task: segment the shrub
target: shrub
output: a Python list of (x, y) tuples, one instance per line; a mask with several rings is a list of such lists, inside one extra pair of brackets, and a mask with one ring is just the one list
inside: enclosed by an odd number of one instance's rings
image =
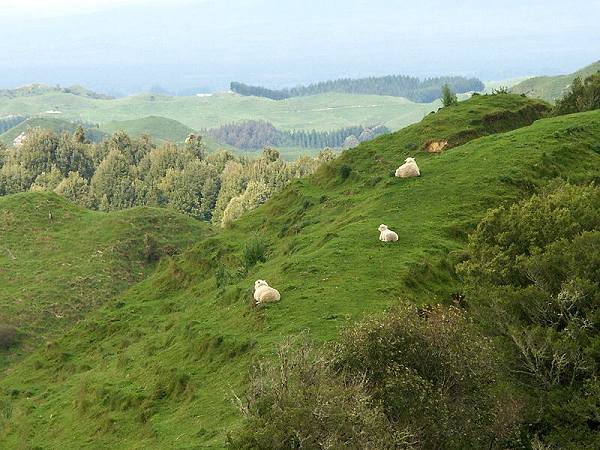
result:
[(352, 170), (351, 166), (347, 165), (342, 165), (340, 168), (340, 176), (342, 180), (346, 180), (350, 175)]
[(600, 188), (593, 186), (575, 186), (557, 183), (543, 192), (510, 207), (492, 210), (486, 215), (470, 238), (467, 261), (459, 265), (459, 271), (465, 278), (470, 305), (490, 330), (501, 336), (502, 347), (519, 383), (527, 387), (534, 400), (529, 408), (530, 420), (534, 425), (529, 430), (529, 440), (535, 439), (554, 448), (599, 448), (600, 403), (591, 400), (590, 392), (600, 392), (600, 360), (598, 356), (600, 320)]
[(413, 306), (402, 306), (378, 317), (371, 318), (346, 331), (334, 352), (335, 367), (349, 376), (365, 375), (367, 390), (383, 408), (389, 421), (401, 429), (413, 430), (419, 448), (465, 449), (470, 448), (489, 448), (490, 443), (510, 436), (517, 422), (516, 414), (505, 416), (502, 434), (495, 429), (499, 410), (506, 410), (503, 404), (498, 404), (489, 387), (496, 380), (498, 367), (490, 341), (478, 333), (460, 309), (435, 306), (420, 310)]
[(575, 78), (572, 84), (569, 92), (564, 95), (561, 99), (557, 101), (552, 114), (559, 115), (594, 110), (600, 108), (600, 71), (595, 74), (589, 76), (583, 81), (579, 78)]
[(314, 350), (304, 337), (297, 340), (291, 340), (280, 347), (276, 363), (262, 362), (254, 367), (250, 375), (250, 388), (242, 398), (235, 397), (235, 402), (246, 420), (242, 429), (228, 439), (228, 448), (243, 449), (288, 449), (301, 448), (314, 449), (321, 448), (378, 449), (411, 448), (412, 436), (408, 433), (396, 433), (380, 407), (372, 403), (364, 382), (359, 378), (349, 378), (339, 374), (334, 370), (328, 358)]
[(233, 448), (373, 448), (456, 449), (503, 448), (512, 437), (519, 411), (514, 402), (503, 400), (504, 396), (494, 396), (490, 388), (496, 380), (496, 362), (491, 344), (475, 330), (462, 311), (438, 306), (420, 310), (413, 306), (405, 306), (365, 321), (347, 330), (339, 343), (324, 351), (316, 351), (302, 339), (299, 343), (289, 342), (281, 348), (276, 363), (260, 363), (251, 374), (249, 390), (243, 399), (237, 398), (238, 407), (246, 419), (241, 432), (228, 443)]
[(448, 84), (445, 84), (442, 88), (442, 102), (444, 107), (447, 107), (452, 106), (458, 104), (458, 100), (456, 95), (450, 88)]
[(7, 349), (13, 346), (17, 343), (17, 331), (15, 327), (5, 324), (0, 324), (0, 349)]
[(155, 262), (159, 260), (161, 256), (161, 251), (160, 246), (156, 238), (153, 235), (145, 233), (143, 241), (143, 255), (145, 260), (150, 263)]
[(260, 238), (256, 237), (246, 242), (244, 249), (244, 257), (245, 267), (248, 269), (252, 267), (257, 263), (266, 261), (267, 246)]

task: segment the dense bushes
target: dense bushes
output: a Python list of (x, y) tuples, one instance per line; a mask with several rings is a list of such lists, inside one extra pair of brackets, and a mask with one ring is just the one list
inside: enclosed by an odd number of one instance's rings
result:
[(205, 221), (228, 224), (240, 217), (244, 212), (261, 204), (295, 178), (312, 173), (323, 163), (334, 158), (335, 154), (329, 150), (321, 152), (316, 158), (303, 157), (291, 164), (282, 160), (275, 149), (265, 149), (262, 157), (252, 160), (235, 156), (227, 151), (208, 154), (200, 137), (191, 135), (182, 147), (171, 144), (155, 145), (147, 138), (133, 139), (123, 132), (117, 132), (109, 139), (99, 144), (86, 143), (84, 131), (80, 128), (72, 135), (66, 133), (59, 136), (49, 130), (31, 129), (22, 145), (10, 148), (0, 147), (0, 196), (30, 190), (52, 190), (85, 207), (107, 211), (123, 209), (135, 206), (166, 206)]
[(243, 122), (227, 124), (216, 128), (205, 130), (206, 134), (221, 143), (231, 145), (239, 148), (254, 149), (269, 146), (299, 147), (308, 148), (339, 148), (344, 146), (344, 142), (348, 137), (353, 136), (360, 142), (371, 140), (391, 131), (385, 126), (365, 127), (361, 126), (349, 127), (333, 131), (299, 130), (278, 130), (268, 121), (245, 121)]
[(378, 449), (411, 448), (412, 436), (408, 433), (398, 433), (387, 419), (382, 409), (372, 402), (363, 379), (348, 377), (336, 370), (329, 359), (315, 351), (303, 338), (298, 341), (289, 341), (279, 349), (277, 363), (262, 363), (253, 368), (249, 388), (244, 398), (235, 399), (246, 420), (245, 426), (230, 436), (228, 442), (230, 448), (241, 449), (316, 449), (321, 448), (346, 449)]
[(598, 379), (600, 358), (600, 188), (593, 186), (581, 187), (559, 184), (512, 207), (493, 210), (482, 221), (470, 240), (468, 260), (459, 268), (468, 283), (467, 295), (477, 315), (493, 334), (498, 335), (516, 379), (525, 387), (524, 394), (531, 397), (528, 420), (532, 423), (530, 433), (539, 435), (541, 442), (561, 448), (599, 448), (600, 402), (591, 396), (600, 391)]
[(582, 80), (578, 77), (574, 79), (569, 92), (564, 97), (557, 101), (553, 111), (554, 115), (560, 115), (594, 110), (600, 108), (600, 72), (598, 72)]
[(479, 334), (461, 311), (437, 306), (421, 310), (411, 306), (405, 306), (364, 322), (346, 331), (337, 345), (323, 354), (314, 354), (304, 345), (294, 350), (286, 345), (275, 364), (259, 364), (251, 375), (251, 389), (239, 405), (247, 420), (244, 429), (231, 443), (232, 448), (406, 448), (439, 449), (496, 448), (512, 436), (518, 416), (509, 402), (504, 403), (491, 395), (497, 373), (497, 365), (490, 342)]

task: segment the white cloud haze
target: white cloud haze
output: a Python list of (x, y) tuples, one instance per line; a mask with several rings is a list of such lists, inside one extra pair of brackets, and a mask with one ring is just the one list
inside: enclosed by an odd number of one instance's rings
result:
[(0, 0), (0, 4), (2, 9), (2, 14), (17, 15), (26, 15), (29, 17), (41, 17), (67, 15), (94, 12), (126, 5), (141, 5), (151, 3), (156, 3), (165, 0)]

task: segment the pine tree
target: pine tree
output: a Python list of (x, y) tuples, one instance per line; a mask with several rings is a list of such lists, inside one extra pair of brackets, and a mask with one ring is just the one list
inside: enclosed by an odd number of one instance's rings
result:
[(444, 107), (447, 107), (455, 105), (459, 102), (458, 101), (456, 94), (452, 91), (447, 83), (442, 87), (442, 102)]

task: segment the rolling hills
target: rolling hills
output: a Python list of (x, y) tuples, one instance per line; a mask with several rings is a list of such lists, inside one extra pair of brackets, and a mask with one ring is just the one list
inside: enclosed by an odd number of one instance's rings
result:
[(76, 322), (134, 283), (144, 278), (155, 266), (155, 259), (161, 254), (177, 252), (207, 232), (206, 225), (169, 210), (146, 208), (139, 208), (108, 214), (85, 210), (52, 193), (31, 192), (0, 198), (0, 293), (1, 322), (16, 327), (21, 335), (20, 344), (13, 353), (0, 352), (0, 370), (4, 368), (4, 358), (11, 360), (21, 357), (43, 342), (49, 342), (61, 335)]
[(419, 120), (427, 113), (439, 107), (439, 102), (424, 104), (413, 103), (403, 98), (368, 95), (336, 94), (327, 94), (277, 101), (254, 97), (244, 97), (229, 93), (216, 94), (208, 97), (176, 97), (154, 94), (145, 94), (111, 100), (89, 98), (61, 92), (50, 92), (35, 96), (14, 98), (0, 98), (0, 115), (18, 114), (43, 116), (45, 111), (53, 110), (62, 112), (61, 117), (72, 120), (83, 120), (103, 125), (115, 121), (127, 121), (152, 116), (159, 116), (178, 121), (192, 129), (211, 128), (237, 121), (262, 119), (269, 121), (279, 129), (307, 129), (328, 130), (358, 125), (383, 125), (396, 129)]
[(584, 78), (595, 73), (600, 70), (600, 61), (598, 61), (570, 74), (557, 76), (544, 76), (531, 78), (523, 81), (517, 84), (510, 89), (512, 93), (525, 94), (531, 97), (540, 98), (552, 102), (562, 97), (567, 91), (574, 78), (579, 77)]
[[(11, 368), (0, 382), (0, 446), (11, 448), (222, 448), (228, 432), (233, 432), (240, 419), (231, 400), (233, 392), (242, 392), (249, 364), (260, 357), (272, 357), (276, 347), (286, 336), (308, 329), (313, 340), (324, 343), (336, 337), (340, 328), (370, 313), (380, 311), (400, 301), (413, 301), (419, 304), (445, 302), (459, 286), (453, 268), (468, 234), (488, 208), (517, 200), (557, 176), (576, 182), (599, 180), (600, 111), (539, 120), (548, 107), (545, 103), (513, 95), (478, 96), (429, 116), (419, 123), (350, 150), (309, 178), (298, 180), (229, 228), (199, 241), (182, 255), (163, 259), (154, 274), (86, 317), (62, 337)], [(281, 303), (265, 308), (250, 308), (251, 287), (256, 278), (266, 279), (283, 293)], [(398, 180), (390, 174), (406, 156), (416, 156), (423, 175), (418, 179)], [(398, 245), (388, 246), (377, 241), (377, 226), (384, 222), (401, 235)], [(431, 140), (448, 140), (450, 149), (438, 155), (421, 151)], [(258, 248), (266, 262), (255, 256)]]
[(144, 118), (121, 121), (112, 121), (105, 124), (100, 128), (106, 133), (111, 134), (119, 130), (125, 130), (130, 136), (138, 138), (142, 135), (148, 135), (157, 143), (166, 141), (177, 142), (183, 142), (190, 134), (196, 131), (186, 126), (175, 120), (157, 116), (149, 116)]
[[(22, 133), (31, 128), (49, 129), (60, 135), (64, 132), (73, 133), (80, 124), (71, 121), (57, 118), (47, 117), (34, 117), (28, 119), (0, 135), (0, 142), (10, 146), (15, 139)], [(95, 127), (83, 125), (87, 139), (93, 142), (100, 142), (109, 136)]]

